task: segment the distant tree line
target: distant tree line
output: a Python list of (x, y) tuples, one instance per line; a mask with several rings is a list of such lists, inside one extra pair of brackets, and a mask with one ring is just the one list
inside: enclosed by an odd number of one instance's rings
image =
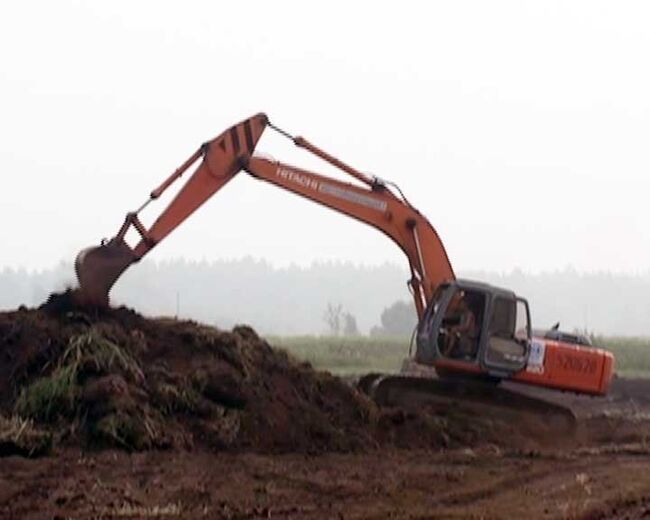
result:
[(395, 336), (406, 336), (412, 334), (417, 323), (417, 317), (415, 305), (412, 301), (408, 301), (398, 300), (384, 309), (380, 316), (380, 324), (371, 328), (370, 333), (371, 336), (380, 336), (384, 335)]
[[(116, 286), (112, 295), (114, 303), (127, 305), (147, 315), (177, 315), (228, 328), (238, 323), (249, 323), (262, 333), (283, 335), (302, 334), (368, 334), (409, 335), (415, 325), (415, 314), (406, 285), (407, 269), (394, 265), (365, 266), (333, 262), (316, 263), (308, 267), (293, 266), (277, 268), (264, 261), (245, 259), (202, 262), (181, 260), (155, 262), (146, 260), (130, 268)], [(534, 327), (545, 328), (558, 321), (565, 330), (581, 329), (599, 334), (639, 336), (650, 335), (650, 272), (633, 275), (602, 273), (579, 273), (571, 268), (551, 273), (529, 274), (518, 271), (503, 274), (487, 272), (461, 273), (463, 277), (480, 280), (512, 289), (529, 300)], [(39, 271), (6, 268), (0, 271), (0, 308), (11, 309), (20, 305), (35, 306), (43, 302), (49, 293), (74, 284), (73, 265), (62, 263), (51, 269)]]

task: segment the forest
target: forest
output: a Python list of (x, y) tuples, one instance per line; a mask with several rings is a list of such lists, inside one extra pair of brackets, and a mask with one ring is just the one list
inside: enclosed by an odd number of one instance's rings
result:
[[(168, 261), (144, 261), (132, 267), (115, 286), (112, 295), (113, 303), (132, 307), (147, 315), (188, 318), (228, 329), (238, 323), (250, 324), (264, 334), (283, 335), (355, 334), (366, 335), (397, 334), (412, 327), (415, 319), (406, 282), (409, 276), (405, 267), (392, 264), (374, 265), (358, 265), (342, 262), (321, 262), (305, 267), (296, 265), (277, 267), (264, 260), (245, 258), (233, 260), (201, 261), (180, 260)], [(581, 273), (571, 268), (552, 272), (528, 273), (518, 270), (506, 273), (484, 272), (460, 272), (459, 277), (478, 280), (509, 288), (529, 300), (534, 328), (546, 328), (559, 321), (563, 329), (584, 331), (591, 334), (614, 336), (650, 336), (650, 271), (634, 274), (620, 274), (603, 272)], [(49, 269), (37, 271), (9, 268), (0, 271), (0, 308), (7, 310), (23, 305), (31, 307), (40, 305), (50, 293), (75, 284), (73, 265), (62, 262)]]

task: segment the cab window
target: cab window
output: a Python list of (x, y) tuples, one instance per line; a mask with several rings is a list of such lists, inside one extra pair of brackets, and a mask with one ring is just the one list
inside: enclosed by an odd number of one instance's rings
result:
[(486, 360), (489, 364), (506, 367), (519, 367), (525, 360), (526, 351), (529, 334), (528, 312), (525, 302), (513, 298), (498, 297), (494, 299), (488, 330), (488, 346), (486, 354)]

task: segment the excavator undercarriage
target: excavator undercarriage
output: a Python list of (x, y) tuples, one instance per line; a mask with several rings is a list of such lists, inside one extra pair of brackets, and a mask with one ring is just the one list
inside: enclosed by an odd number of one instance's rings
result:
[(428, 367), (416, 366), (410, 359), (404, 364), (410, 367), (399, 374), (370, 373), (360, 378), (357, 384), (357, 388), (381, 406), (411, 409), (433, 408), (447, 411), (452, 407), (454, 412), (461, 412), (469, 415), (488, 416), (492, 413), (501, 416), (512, 413), (511, 419), (515, 420), (523, 414), (530, 414), (553, 426), (557, 431), (573, 432), (577, 424), (576, 416), (570, 408), (543, 398), (529, 395), (521, 388), (505, 388), (501, 381), (488, 378), (471, 378), (464, 376), (453, 376), (441, 377)]

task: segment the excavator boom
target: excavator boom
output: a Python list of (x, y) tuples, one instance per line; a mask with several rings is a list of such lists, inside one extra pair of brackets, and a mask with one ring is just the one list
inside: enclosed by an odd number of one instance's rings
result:
[[(110, 290), (119, 277), (132, 263), (137, 262), (212, 196), (243, 170), (255, 177), (314, 201), (375, 227), (390, 237), (407, 256), (412, 276), (410, 282), (418, 315), (421, 317), (436, 288), (443, 282), (453, 280), (455, 276), (441, 240), (427, 219), (405, 200), (397, 196), (383, 183), (377, 179), (369, 177), (317, 147), (302, 137), (294, 137), (272, 125), (264, 114), (258, 114), (230, 128), (214, 139), (204, 144), (158, 187), (152, 191), (147, 201), (135, 212), (129, 213), (116, 236), (99, 246), (86, 249), (77, 256), (75, 267), (80, 286), (79, 299), (84, 303), (100, 306), (108, 306)], [(288, 137), (298, 146), (328, 162), (366, 186), (361, 186), (321, 175), (283, 163), (252, 155), (266, 126)], [(156, 199), (198, 161), (198, 166), (176, 196), (148, 230), (137, 216), (151, 201)], [(132, 226), (142, 238), (133, 249), (125, 242), (125, 235)]]

